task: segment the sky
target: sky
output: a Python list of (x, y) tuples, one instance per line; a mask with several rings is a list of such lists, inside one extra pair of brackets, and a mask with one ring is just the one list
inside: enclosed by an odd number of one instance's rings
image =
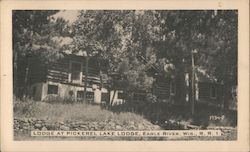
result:
[[(55, 19), (60, 17), (66, 19), (64, 20), (69, 21), (69, 23), (72, 23), (77, 19), (78, 11), (74, 10), (64, 10), (60, 11), (54, 15), (53, 16)], [(53, 40), (58, 42), (61, 46), (64, 45), (70, 44), (72, 42), (72, 38), (68, 37), (54, 37)]]
[(52, 15), (56, 18), (61, 17), (70, 22), (71, 23), (72, 23), (77, 19), (78, 11), (74, 10), (64, 10), (57, 13), (58, 14)]

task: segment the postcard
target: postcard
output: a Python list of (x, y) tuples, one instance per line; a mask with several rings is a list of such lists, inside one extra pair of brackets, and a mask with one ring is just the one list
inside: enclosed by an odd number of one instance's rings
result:
[(2, 151), (133, 151), (249, 151), (249, 2), (244, 0), (220, 1), (145, 1), (115, 1), (111, 0), (99, 1), (34, 1), (28, 0), (12, 1), (2, 0), (1, 5), (1, 140)]

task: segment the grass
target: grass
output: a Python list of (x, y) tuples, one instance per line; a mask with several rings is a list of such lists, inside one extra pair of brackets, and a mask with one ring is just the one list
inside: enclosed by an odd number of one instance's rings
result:
[(37, 102), (29, 100), (24, 102), (20, 101), (15, 101), (14, 104), (14, 117), (19, 118), (29, 117), (33, 117), (39, 119), (43, 119), (47, 120), (51, 122), (56, 122), (77, 121), (87, 121), (104, 122), (110, 120), (123, 124), (129, 121), (133, 121), (138, 122), (146, 121), (142, 116), (129, 112), (114, 113), (105, 109), (103, 109), (98, 105), (92, 105), (84, 103), (66, 104), (54, 104), (43, 102)]
[[(132, 111), (127, 109), (132, 107), (134, 108), (134, 112), (142, 114), (143, 116), (152, 122), (156, 122), (157, 121), (161, 123), (163, 123), (167, 120), (183, 121), (187, 121), (192, 122), (193, 125), (204, 126), (231, 126), (236, 127), (237, 125), (237, 111), (229, 110), (224, 110), (221, 108), (212, 106), (205, 104), (197, 103), (195, 106), (195, 115), (191, 115), (190, 111), (190, 107), (188, 104), (176, 105), (171, 105), (168, 103), (153, 103), (149, 104), (141, 104), (133, 105), (125, 104), (112, 107), (113, 112), (128, 111)], [(224, 116), (222, 120), (214, 120), (210, 119), (210, 116)]]
[[(59, 103), (55, 104), (44, 102), (37, 102), (30, 100), (22, 101), (14, 99), (14, 117), (19, 118), (31, 118), (44, 119), (48, 122), (71, 122), (75, 121), (82, 122), (107, 122), (111, 121), (111, 120), (117, 124), (121, 124), (126, 125), (128, 122), (133, 121), (138, 123), (141, 122), (145, 122), (150, 124), (150, 122), (142, 116), (131, 112), (113, 112), (102, 108), (98, 105), (94, 105), (83, 103), (65, 104)], [(228, 135), (217, 137), (189, 137), (175, 138), (171, 139), (168, 137), (152, 137), (154, 138), (146, 137), (102, 137), (98, 138), (94, 137), (34, 137), (30, 137), (29, 133), (16, 133), (14, 138), (17, 140), (235, 140), (237, 137), (237, 132), (235, 131)], [(166, 114), (169, 116), (173, 115), (169, 110)], [(173, 108), (171, 111), (180, 110)]]

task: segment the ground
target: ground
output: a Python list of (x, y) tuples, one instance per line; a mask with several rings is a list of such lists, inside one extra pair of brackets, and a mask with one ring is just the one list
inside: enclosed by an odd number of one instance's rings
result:
[[(137, 114), (129, 112), (121, 112), (119, 113), (104, 109), (98, 105), (92, 105), (83, 103), (73, 104), (55, 104), (43, 102), (27, 101), (14, 101), (14, 139), (17, 140), (237, 140), (237, 129), (234, 127), (227, 127), (225, 126), (221, 128), (210, 126), (209, 125), (210, 129), (219, 129), (223, 132), (222, 136), (218, 137), (150, 137), (31, 137), (30, 132), (31, 130), (44, 131), (52, 130), (75, 131), (107, 131), (114, 130), (118, 131), (143, 130), (162, 130), (167, 129), (160, 125), (154, 124), (147, 119), (142, 115)], [(178, 121), (172, 123), (181, 125)]]

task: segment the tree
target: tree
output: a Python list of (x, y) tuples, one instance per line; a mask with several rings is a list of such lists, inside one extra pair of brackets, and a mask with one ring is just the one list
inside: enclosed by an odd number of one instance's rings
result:
[[(237, 34), (236, 30), (237, 24), (237, 11), (143, 11), (137, 11), (127, 10), (125, 11), (81, 11), (77, 21), (73, 27), (74, 33), (74, 44), (77, 51), (86, 51), (86, 55), (90, 57), (96, 54), (107, 61), (107, 69), (110, 80), (110, 84), (109, 89), (123, 88), (124, 92), (130, 95), (136, 90), (143, 88), (152, 89), (152, 77), (147, 74), (147, 69), (153, 65), (158, 65), (163, 74), (176, 80), (180, 85), (177, 89), (176, 100), (183, 101), (185, 96), (185, 74), (191, 71), (191, 55), (193, 50), (198, 50), (198, 54), (195, 58), (195, 64), (206, 68), (208, 72), (216, 76), (219, 82), (226, 84), (231, 84), (237, 80)], [(137, 56), (142, 56), (148, 61), (147, 65), (142, 65)], [(119, 79), (113, 75), (120, 75)], [(221, 74), (221, 69), (225, 70)], [(166, 64), (170, 66), (166, 68)], [(123, 84), (127, 85), (121, 86)]]
[[(62, 32), (57, 30), (58, 26), (62, 26), (66, 27), (66, 23), (62, 19), (56, 20), (51, 16), (58, 12), (57, 10), (43, 11), (31, 11), (15, 10), (12, 17), (13, 21), (13, 54), (14, 54), (13, 58), (14, 68), (13, 66), (14, 76), (14, 92), (17, 96), (18, 92), (17, 89), (24, 86), (24, 93), (19, 96), (26, 96), (27, 87), (29, 71), (29, 59), (33, 56), (40, 57), (43, 61), (47, 61), (55, 59), (55, 57), (60, 57), (61, 48), (58, 41), (56, 41), (55, 36), (58, 36), (62, 34)], [(20, 77), (21, 73), (25, 73), (25, 77)], [(23, 81), (25, 83), (19, 83)], [(60, 25), (57, 23), (62, 23)], [(22, 79), (24, 80), (17, 80)]]
[(84, 94), (84, 100), (86, 100), (86, 95), (88, 75), (88, 61), (90, 57), (102, 54), (102, 56), (106, 56), (104, 55), (109, 53), (106, 52), (114, 50), (119, 43), (116, 43), (120, 40), (119, 39), (116, 34), (114, 21), (115, 17), (120, 17), (109, 11), (80, 11), (80, 16), (79, 14), (78, 18), (72, 27), (74, 35), (72, 44), (74, 53), (80, 52), (84, 53), (86, 58), (85, 61), (85, 73)]
[[(87, 58), (88, 58), (97, 54), (103, 58), (103, 59), (108, 61), (106, 70), (108, 74), (109, 80), (109, 84), (108, 88), (109, 92), (112, 90), (123, 89), (125, 93), (130, 90), (136, 90), (130, 88), (133, 87), (139, 86), (137, 81), (141, 81), (145, 76), (145, 69), (139, 62), (137, 58), (138, 54), (140, 54), (143, 45), (141, 40), (139, 40), (140, 36), (136, 34), (136, 29), (134, 28), (136, 25), (143, 27), (139, 22), (135, 23), (138, 18), (135, 11), (81, 11), (79, 16), (73, 27), (74, 33), (74, 42), (72, 43), (76, 52), (82, 51), (86, 53)], [(85, 79), (88, 74), (87, 71), (88, 67), (86, 65), (85, 72)], [(110, 103), (112, 106), (113, 100), (113, 96)], [(84, 83), (87, 84), (87, 78)], [(86, 90), (86, 84), (84, 89)]]
[[(195, 59), (195, 64), (198, 66), (202, 66), (206, 68), (208, 72), (218, 78), (218, 83), (223, 83), (225, 87), (224, 92), (226, 94), (225, 90), (231, 89), (228, 85), (235, 84), (237, 80), (237, 11), (144, 11), (142, 16), (143, 20), (138, 20), (139, 27), (136, 30), (140, 38), (139, 43), (145, 42), (147, 43), (140, 46), (149, 46), (155, 49), (154, 53), (156, 54), (156, 62), (160, 65), (165, 64), (169, 62), (174, 64), (174, 69), (171, 70), (171, 74), (180, 85), (177, 89), (176, 101), (183, 101), (185, 96), (184, 74), (191, 71), (191, 55), (193, 50), (198, 50), (198, 53)], [(143, 21), (148, 21), (145, 26)], [(146, 31), (144, 27), (149, 27)], [(143, 27), (139, 26), (143, 24)]]
[(207, 68), (209, 72), (217, 78), (219, 83), (223, 84), (223, 104), (225, 109), (228, 109), (231, 92), (231, 88), (234, 86), (237, 86), (237, 63), (238, 59), (237, 54), (238, 41), (237, 37), (238, 37), (237, 31), (238, 27), (238, 11), (214, 11), (210, 20), (210, 31), (207, 31), (207, 42), (205, 46), (210, 46), (203, 49), (210, 54), (201, 52), (200, 63)]
[[(158, 17), (161, 22), (161, 29), (163, 37), (162, 41), (157, 41), (153, 44), (159, 49), (159, 56), (167, 57), (176, 66), (177, 79), (183, 79), (185, 69), (189, 67), (191, 58), (190, 56), (192, 50), (198, 50), (198, 54), (196, 58), (196, 64), (205, 67), (209, 73), (218, 78), (218, 82), (224, 84), (224, 95), (228, 96), (230, 85), (237, 83), (237, 11), (159, 11)], [(180, 89), (177, 93), (184, 93)], [(224, 102), (225, 107), (227, 107), (226, 102)], [(184, 95), (176, 95), (182, 97)], [(228, 99), (224, 100), (228, 102)]]

